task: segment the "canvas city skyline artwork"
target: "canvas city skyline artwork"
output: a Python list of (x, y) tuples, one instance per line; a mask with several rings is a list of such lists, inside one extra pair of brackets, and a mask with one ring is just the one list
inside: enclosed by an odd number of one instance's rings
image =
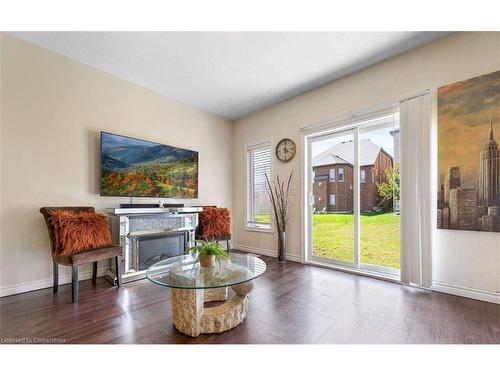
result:
[(500, 71), (476, 77), (438, 88), (438, 201), (437, 224), (438, 229), (447, 229), (494, 232), (500, 232)]

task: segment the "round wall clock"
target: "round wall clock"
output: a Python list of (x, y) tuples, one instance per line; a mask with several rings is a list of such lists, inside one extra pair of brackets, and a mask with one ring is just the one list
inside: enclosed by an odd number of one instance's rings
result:
[(291, 160), (295, 156), (296, 150), (296, 145), (294, 141), (290, 139), (286, 138), (280, 140), (276, 147), (276, 157), (280, 160), (284, 162), (287, 162)]

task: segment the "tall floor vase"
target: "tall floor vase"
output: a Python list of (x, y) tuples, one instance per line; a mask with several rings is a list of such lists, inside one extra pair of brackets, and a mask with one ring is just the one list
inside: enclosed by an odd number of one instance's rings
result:
[(286, 241), (286, 233), (283, 231), (278, 231), (278, 263), (282, 263), (286, 262), (286, 254), (287, 250)]

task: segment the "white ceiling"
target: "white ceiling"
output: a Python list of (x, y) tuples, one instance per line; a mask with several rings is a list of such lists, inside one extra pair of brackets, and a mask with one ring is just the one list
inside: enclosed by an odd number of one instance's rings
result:
[(448, 34), (443, 32), (16, 32), (12, 34), (39, 46), (46, 48), (184, 103), (230, 119), (237, 119), (268, 106), (396, 55), (435, 40)]

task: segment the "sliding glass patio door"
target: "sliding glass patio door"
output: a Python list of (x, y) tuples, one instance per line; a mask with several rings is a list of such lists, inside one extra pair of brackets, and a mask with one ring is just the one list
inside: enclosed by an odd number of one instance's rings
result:
[(354, 142), (355, 133), (351, 130), (347, 130), (315, 139), (311, 144), (313, 157), (311, 186), (313, 199), (312, 214), (312, 257), (349, 266), (355, 266), (355, 231), (353, 211), (354, 199), (354, 176), (351, 161), (355, 151)]
[(306, 259), (311, 262), (362, 270), (367, 272), (382, 273), (393, 277), (399, 275), (400, 244), (399, 179), (399, 136), (398, 113), (390, 111), (357, 121), (351, 120), (345, 124), (337, 124), (331, 128), (323, 127), (320, 132), (310, 134), (305, 137), (307, 157), (305, 158), (307, 199), (306, 220)]

